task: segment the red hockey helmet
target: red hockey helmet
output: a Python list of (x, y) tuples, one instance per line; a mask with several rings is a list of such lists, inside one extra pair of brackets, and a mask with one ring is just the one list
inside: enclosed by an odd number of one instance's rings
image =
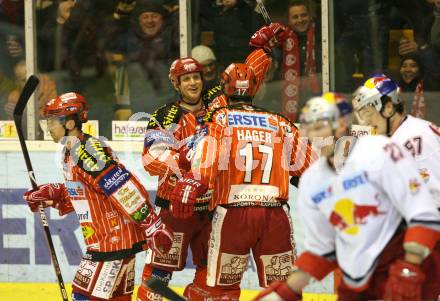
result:
[(180, 76), (191, 73), (198, 72), (202, 74), (203, 70), (203, 66), (196, 60), (192, 58), (188, 57), (184, 57), (186, 58), (181, 58), (177, 59), (172, 63), (170, 68), (169, 75), (170, 80), (174, 83), (178, 83)]
[(87, 122), (88, 118), (87, 116), (89, 107), (84, 97), (78, 93), (70, 92), (71, 93), (66, 93), (59, 96), (50, 100), (45, 106), (43, 110), (43, 117), (52, 117), (54, 116), (61, 117), (78, 114), (79, 118), (82, 123)]
[(223, 86), (224, 92), (227, 96), (245, 96), (253, 98), (255, 96), (257, 87), (257, 82), (255, 72), (252, 67), (242, 63), (233, 63), (226, 68), (222, 75), (221, 82)]

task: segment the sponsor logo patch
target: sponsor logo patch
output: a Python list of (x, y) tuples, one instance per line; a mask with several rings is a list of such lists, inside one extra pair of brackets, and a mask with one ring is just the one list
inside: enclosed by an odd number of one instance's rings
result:
[(135, 213), (139, 207), (141, 207), (144, 202), (145, 198), (134, 184), (132, 181), (128, 181), (119, 188), (113, 196), (127, 212), (131, 215)]
[(108, 172), (100, 179), (98, 184), (105, 194), (108, 196), (112, 194), (126, 183), (131, 177), (130, 173), (124, 168), (120, 167), (121, 166), (116, 166)]
[(71, 200), (84, 200), (86, 199), (85, 190), (83, 183), (76, 181), (66, 181), (65, 184), (67, 191), (68, 194)]
[(351, 178), (344, 180), (342, 184), (345, 191), (347, 191), (355, 188), (361, 185), (363, 185), (367, 183), (368, 181), (367, 175), (366, 173), (362, 173)]
[(181, 257), (182, 248), (184, 236), (184, 233), (178, 232), (174, 232), (174, 234), (173, 243), (169, 252), (164, 256), (162, 256), (156, 253), (154, 253), (153, 258), (153, 263), (158, 265), (176, 268), (180, 268), (182, 258)]
[(321, 191), (317, 193), (312, 196), (312, 201), (316, 204), (318, 204), (326, 198), (331, 196), (332, 194), (332, 187), (330, 186), (325, 190)]
[(265, 284), (267, 287), (271, 283), (275, 281), (286, 281), (293, 268), (293, 256), (291, 252), (282, 253), (271, 255), (264, 255), (260, 256), (264, 266)]
[(274, 130), (278, 130), (277, 121), (273, 119), (274, 117), (270, 115), (266, 114), (249, 113), (249, 112), (243, 113), (245, 112), (230, 112), (227, 117), (228, 122), (228, 126), (235, 127), (247, 127), (260, 128)]
[(148, 130), (145, 136), (144, 145), (144, 147), (149, 147), (156, 143), (158, 144), (160, 143), (164, 143), (168, 145), (173, 146), (176, 142), (174, 138), (171, 133), (166, 132), (159, 130)]
[(118, 278), (119, 273), (122, 267), (123, 260), (114, 260), (116, 261), (104, 262), (102, 265), (99, 275), (92, 293), (92, 296), (94, 296), (105, 299), (109, 299), (112, 297)]
[(90, 226), (82, 226), (81, 228), (83, 235), (84, 239), (86, 240), (93, 236), (93, 235), (95, 232), (95, 230)]
[(96, 276), (96, 272), (98, 267), (99, 262), (89, 261), (91, 260), (82, 259), (73, 280), (74, 285), (80, 288), (85, 291), (89, 292), (90, 291), (93, 278)]
[(240, 283), (242, 276), (246, 269), (248, 260), (248, 255), (240, 255), (224, 253), (221, 253), (220, 271), (219, 272), (217, 282), (218, 285), (231, 285)]
[(278, 203), (279, 192), (279, 188), (275, 186), (269, 185), (264, 186), (260, 185), (248, 185), (242, 184), (240, 185), (232, 185), (230, 190), (228, 203), (234, 205), (238, 203), (244, 203), (250, 205), (258, 205), (265, 206), (269, 203)]

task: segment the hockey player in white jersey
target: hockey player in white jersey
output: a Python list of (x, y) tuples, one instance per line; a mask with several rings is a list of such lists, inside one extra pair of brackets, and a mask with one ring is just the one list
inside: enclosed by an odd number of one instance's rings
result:
[(410, 152), (415, 159), (421, 175), (424, 181), (429, 185), (431, 192), (440, 209), (440, 129), (434, 124), (425, 120), (408, 115), (404, 111), (404, 106), (403, 102), (399, 96), (399, 88), (395, 82), (383, 75), (380, 75), (369, 79), (357, 90), (352, 102), (356, 115), (361, 123), (366, 125), (373, 126), (377, 134), (390, 136), (393, 140), (403, 148)]
[[(344, 142), (326, 146), (321, 149), (322, 157), (306, 170), (300, 179), (298, 201), (298, 213), (305, 229), (305, 249), (296, 262), (298, 269), (290, 275), (287, 281), (274, 283), (255, 299), (261, 301), (301, 300), (301, 291), (313, 277), (319, 281), (337, 267), (342, 271), (343, 277), (337, 291), (339, 301), (356, 300), (436, 300), (440, 292), (435, 288), (439, 278), (439, 267), (433, 263), (431, 253), (440, 240), (440, 216), (432, 197), (418, 172), (414, 160), (397, 145), (385, 136), (367, 136), (351, 142), (348, 148)], [(351, 117), (351, 108), (345, 100), (330, 92), (308, 101), (301, 114), (302, 126), (309, 137), (335, 137), (334, 141), (348, 134)], [(338, 156), (339, 148), (343, 149), (344, 156)], [(345, 158), (342, 165), (337, 158)]]

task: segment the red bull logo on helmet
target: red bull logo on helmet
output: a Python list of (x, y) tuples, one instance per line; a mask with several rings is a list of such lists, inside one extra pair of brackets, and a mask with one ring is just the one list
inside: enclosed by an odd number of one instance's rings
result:
[(348, 198), (344, 198), (336, 202), (330, 215), (329, 220), (332, 225), (338, 230), (350, 235), (357, 235), (360, 230), (360, 225), (366, 224), (367, 220), (369, 216), (376, 216), (384, 213), (379, 211), (378, 205), (358, 205)]

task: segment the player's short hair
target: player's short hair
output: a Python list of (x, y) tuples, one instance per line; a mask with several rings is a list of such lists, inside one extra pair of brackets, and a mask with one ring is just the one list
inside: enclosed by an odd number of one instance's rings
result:
[[(403, 114), (404, 112), (404, 103), (403, 101), (396, 104), (393, 103), (393, 105), (395, 109), (396, 113)], [(382, 107), (384, 107), (387, 103), (392, 102), (392, 99), (388, 96), (383, 96), (381, 97)]]
[(291, 7), (296, 6), (305, 6), (308, 13), (310, 14), (310, 12), (309, 1), (305, 0), (293, 0), (289, 2), (288, 7), (288, 11)]

